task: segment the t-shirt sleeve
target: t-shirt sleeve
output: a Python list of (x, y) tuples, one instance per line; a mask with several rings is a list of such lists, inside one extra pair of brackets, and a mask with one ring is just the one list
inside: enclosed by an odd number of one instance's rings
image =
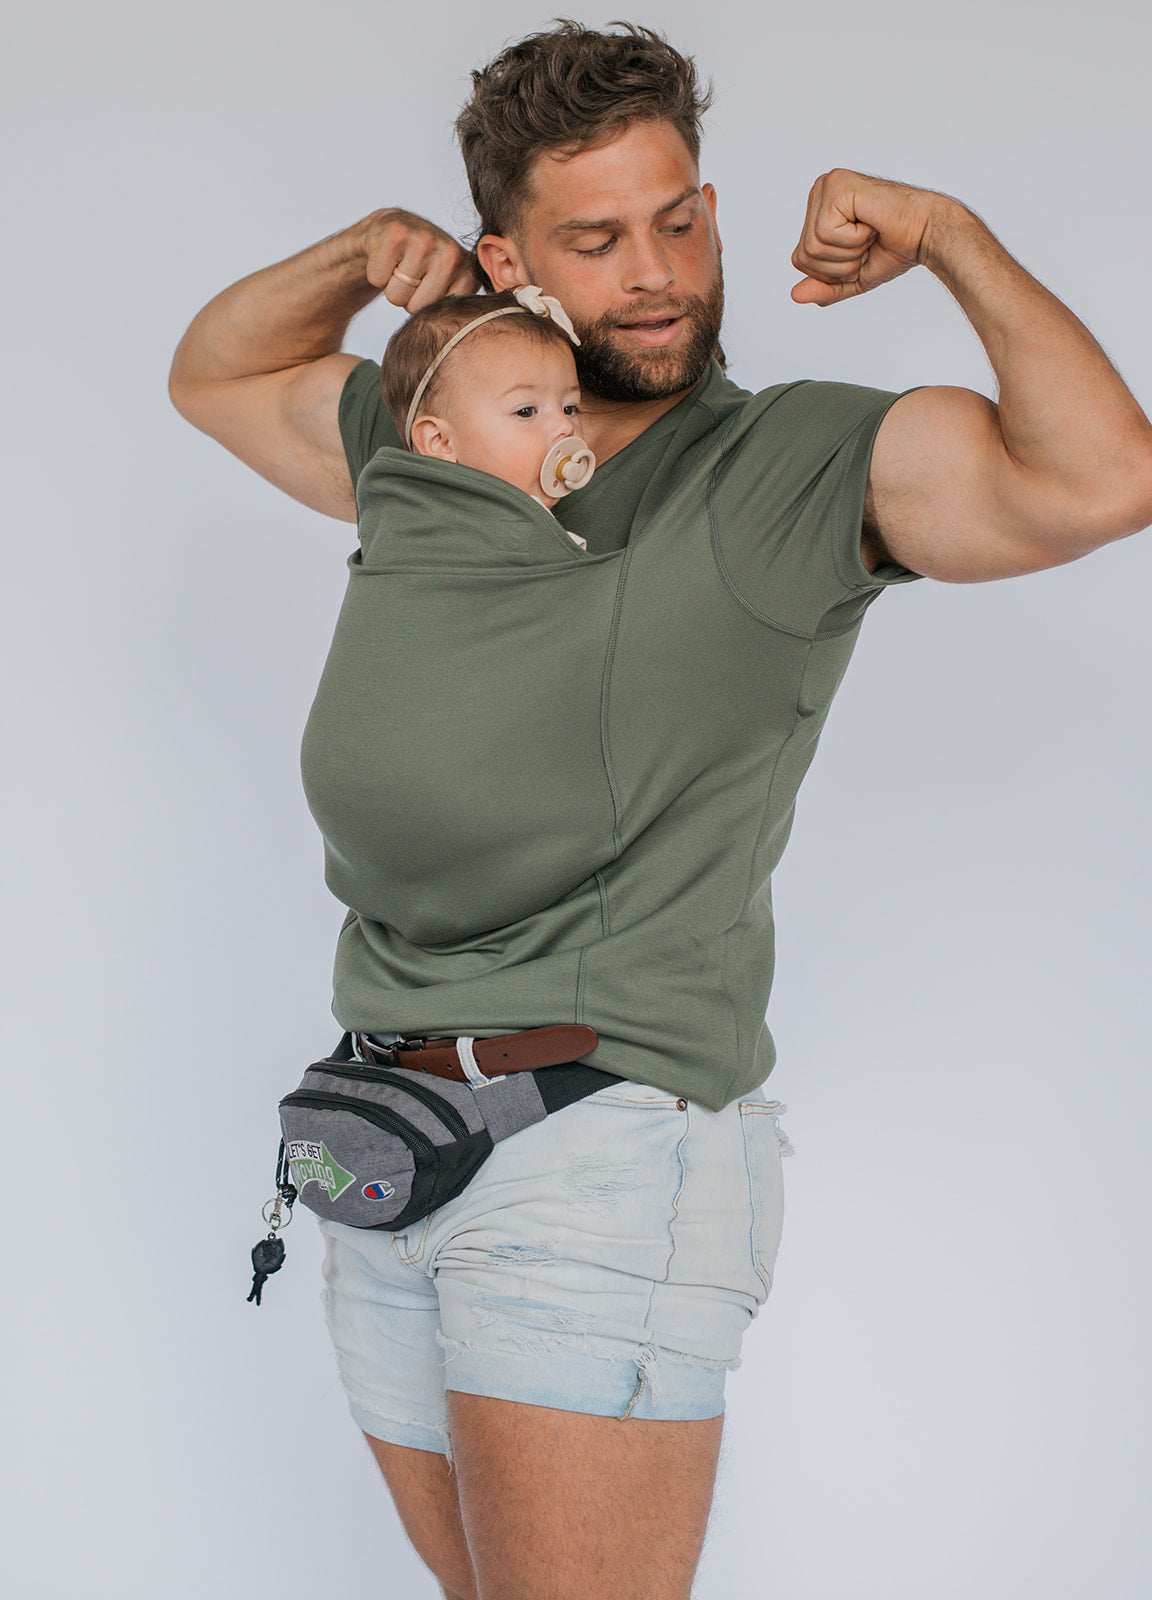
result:
[(866, 608), (887, 586), (913, 580), (917, 575), (896, 564), (886, 564), (871, 574), (863, 564), (860, 549), (863, 510), (874, 440), (886, 413), (900, 395), (887, 391), (829, 382), (803, 382), (764, 392), (749, 402), (713, 474), (710, 502), (714, 547), (726, 581), (746, 607), (773, 626), (806, 636), (829, 637), (853, 628)]
[(379, 364), (365, 359), (349, 373), (342, 391), (338, 411), (339, 426), (353, 486), (357, 483), (360, 474), (367, 462), (384, 446), (396, 447), (402, 442), (381, 396)]

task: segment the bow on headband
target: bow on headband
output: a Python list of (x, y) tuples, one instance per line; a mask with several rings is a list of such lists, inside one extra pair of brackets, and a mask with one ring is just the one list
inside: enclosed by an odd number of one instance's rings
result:
[(513, 293), (518, 302), (527, 309), (537, 314), (548, 318), (559, 325), (574, 345), (579, 346), (580, 341), (568, 316), (558, 299), (552, 296), (543, 294), (538, 286), (530, 285), (514, 289)]
[(415, 392), (407, 414), (405, 429), (405, 445), (411, 449), (411, 432), (419, 404), (433, 376), (444, 359), (469, 332), (482, 324), (503, 316), (521, 314), (521, 309), (539, 315), (556, 323), (575, 346), (579, 346), (580, 341), (566, 312), (555, 297), (543, 294), (539, 286), (530, 285), (516, 288), (513, 293), (518, 303), (518, 307), (504, 307), (482, 315), (465, 324), (444, 346), (425, 372)]

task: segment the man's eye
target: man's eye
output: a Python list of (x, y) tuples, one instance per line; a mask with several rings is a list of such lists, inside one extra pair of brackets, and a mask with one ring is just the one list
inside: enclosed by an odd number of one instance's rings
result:
[(576, 249), (576, 253), (586, 256), (596, 256), (605, 254), (612, 244), (613, 240), (607, 240), (605, 243), (597, 247), (588, 249)]
[(669, 227), (667, 231), (675, 235), (679, 235), (687, 233), (692, 228), (692, 222), (682, 224)]
[(536, 408), (530, 404), (517, 409), (515, 414), (520, 417), (531, 418), (535, 413)]

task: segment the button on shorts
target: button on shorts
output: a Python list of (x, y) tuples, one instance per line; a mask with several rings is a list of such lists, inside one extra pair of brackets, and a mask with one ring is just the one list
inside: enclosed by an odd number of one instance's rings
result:
[(625, 1082), (609, 1086), (499, 1143), (463, 1192), (402, 1235), (323, 1222), (327, 1316), (353, 1418), (369, 1436), (449, 1455), (446, 1389), (591, 1414), (669, 1420), (707, 1419), (723, 1412), (725, 1373), (738, 1364), (742, 1335), (769, 1293), (782, 1224), (780, 1104), (760, 1096), (733, 1102), (718, 1114), (649, 1086)]

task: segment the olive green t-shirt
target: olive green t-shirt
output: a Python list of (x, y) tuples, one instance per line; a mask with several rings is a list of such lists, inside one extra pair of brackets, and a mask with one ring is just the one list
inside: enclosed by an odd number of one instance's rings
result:
[(873, 438), (895, 394), (836, 383), (799, 382), (748, 394), (714, 364), (694, 390), (550, 513), (521, 491), (485, 473), (403, 452), (378, 392), (378, 367), (366, 361), (348, 376), (339, 418), (358, 499), (360, 547), (303, 742), (304, 789), (325, 841), (327, 884), (349, 910), (337, 945), (334, 1013), (344, 1028), (422, 1034), (497, 1034), (560, 1022), (589, 1023), (601, 1039), (590, 1063), (718, 1109), (763, 1082), (775, 1058), (765, 1019), (775, 954), (769, 880), (789, 834), (795, 799), (867, 607), (886, 585), (913, 576), (894, 566), (869, 575), (859, 556), (862, 510)]

